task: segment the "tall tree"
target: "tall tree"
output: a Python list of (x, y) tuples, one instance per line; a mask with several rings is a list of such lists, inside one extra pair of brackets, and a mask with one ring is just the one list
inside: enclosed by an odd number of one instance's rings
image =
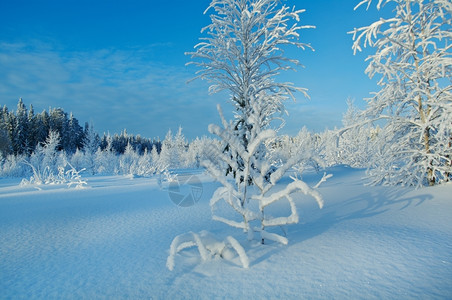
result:
[(8, 130), (8, 110), (6, 106), (4, 106), (0, 111), (0, 158), (2, 154), (4, 157), (12, 152), (12, 147), (10, 137)]
[(87, 165), (87, 169), (93, 176), (96, 172), (95, 167), (95, 155), (100, 146), (100, 140), (99, 135), (95, 132), (94, 127), (92, 124), (85, 123), (84, 136), (83, 145), (83, 149), (86, 160)]
[(68, 120), (66, 136), (65, 137), (66, 145), (64, 145), (64, 149), (68, 152), (71, 153), (75, 153), (76, 149), (81, 149), (83, 146), (84, 137), (84, 133), (83, 129), (79, 124), (78, 120), (74, 117), (72, 113), (70, 113), (70, 116)]
[[(366, 113), (370, 119), (385, 119), (382, 136), (384, 140), (378, 165), (370, 172), (374, 183), (421, 185), (427, 184), (431, 185), (447, 180), (451, 171), (451, 155), (450, 138), (452, 134), (452, 82), (451, 78), (452, 66), (452, 15), (452, 4), (450, 0), (379, 0), (376, 7), (380, 10), (387, 5), (395, 8), (395, 17), (388, 19), (381, 19), (368, 26), (356, 29), (352, 32), (354, 40), (353, 48), (355, 52), (361, 50), (361, 45), (375, 47), (375, 53), (367, 58), (369, 62), (366, 72), (371, 78), (377, 75), (381, 76), (378, 83), (381, 88), (368, 102)], [(355, 9), (366, 4), (370, 7), (372, 0), (364, 0), (359, 3)]]
[[(255, 127), (264, 128), (277, 118), (276, 114), (285, 112), (283, 101), (289, 97), (293, 97), (293, 92), (298, 91), (302, 92), (307, 96), (306, 89), (297, 87), (287, 82), (279, 82), (275, 80), (276, 75), (283, 71), (290, 69), (295, 65), (300, 65), (299, 60), (285, 57), (283, 47), (290, 45), (304, 49), (310, 45), (299, 42), (299, 30), (314, 27), (298, 25), (299, 16), (304, 10), (291, 9), (286, 6), (279, 7), (280, 1), (268, 0), (253, 1), (247, 0), (213, 0), (205, 12), (213, 9), (216, 13), (211, 15), (211, 23), (201, 31), (207, 33), (207, 37), (201, 38), (202, 42), (195, 46), (196, 51), (187, 53), (195, 60), (190, 63), (199, 67), (198, 78), (205, 79), (212, 83), (209, 90), (212, 94), (227, 89), (231, 94), (231, 100), (235, 107), (234, 133), (246, 149), (252, 138), (252, 132)], [(238, 156), (239, 170), (245, 169), (243, 163)], [(229, 145), (225, 145), (225, 150), (230, 152)], [(230, 166), (227, 171), (232, 171)]]
[(28, 121), (28, 138), (27, 136), (28, 146), (27, 144), (28, 153), (32, 153), (38, 143), (37, 137), (36, 132), (37, 134), (37, 123), (33, 105), (30, 105), (28, 112), (27, 123)]
[(69, 145), (68, 144), (67, 142), (68, 132), (68, 120), (67, 113), (61, 108), (52, 108), (54, 109), (49, 109), (49, 126), (51, 131), (54, 131), (58, 133), (60, 137), (60, 142), (58, 146), (58, 150), (63, 150), (65, 146)]
[(36, 136), (37, 144), (43, 144), (46, 140), (47, 137), (50, 130), (50, 117), (47, 111), (43, 110), (41, 113), (36, 115), (36, 128), (35, 126), (36, 133), (35, 131)]
[[(231, 100), (235, 107), (235, 116), (234, 127), (235, 133), (246, 148), (251, 138), (251, 132), (254, 126), (266, 127), (276, 118), (275, 114), (285, 112), (283, 101), (289, 97), (293, 97), (293, 93), (297, 91), (303, 92), (307, 96), (306, 89), (297, 87), (287, 82), (279, 82), (275, 80), (276, 75), (301, 63), (296, 59), (285, 57), (283, 47), (289, 45), (304, 49), (312, 46), (299, 42), (299, 30), (307, 28), (313, 28), (313, 26), (302, 26), (298, 24), (299, 16), (304, 10), (291, 9), (285, 5), (280, 8), (279, 1), (269, 0), (252, 1), (248, 0), (213, 0), (205, 12), (213, 9), (216, 13), (211, 15), (212, 23), (202, 30), (207, 33), (207, 37), (201, 38), (202, 42), (195, 46), (196, 51), (187, 53), (195, 60), (190, 63), (199, 67), (198, 78), (205, 79), (212, 83), (209, 90), (212, 94), (227, 89), (231, 94)], [(256, 102), (261, 104), (256, 108)]]
[[(298, 161), (298, 155), (282, 166), (273, 166), (266, 150), (266, 144), (276, 137), (276, 132), (270, 128), (285, 110), (283, 102), (298, 91), (306, 95), (306, 89), (297, 87), (290, 83), (277, 81), (276, 76), (280, 73), (301, 64), (298, 60), (285, 56), (284, 50), (288, 45), (303, 49), (310, 46), (299, 41), (299, 33), (302, 29), (314, 27), (299, 25), (299, 16), (304, 10), (291, 9), (277, 0), (213, 0), (205, 12), (214, 11), (211, 17), (211, 24), (202, 30), (208, 35), (201, 39), (201, 43), (195, 46), (196, 51), (188, 53), (193, 58), (193, 62), (199, 69), (197, 78), (205, 79), (212, 83), (209, 89), (212, 94), (227, 89), (235, 108), (235, 119), (229, 123), (224, 118), (220, 107), (218, 107), (223, 126), (209, 125), (209, 131), (219, 137), (223, 143), (223, 150), (212, 144), (211, 150), (216, 161), (205, 161), (204, 164), (216, 180), (224, 185), (215, 192), (211, 202), (213, 211), (217, 202), (222, 200), (229, 204), (242, 217), (243, 221), (234, 221), (214, 214), (214, 219), (244, 230), (251, 239), (254, 231), (259, 231), (263, 242), (267, 238), (286, 243), (286, 239), (278, 235), (267, 232), (267, 227), (294, 223), (299, 220), (290, 194), (298, 190), (313, 195), (321, 203), (320, 197), (306, 185), (297, 179), (278, 194), (272, 194), (271, 190), (288, 169)], [(291, 217), (273, 219), (264, 213), (265, 206), (285, 198), (291, 206)], [(218, 165), (217, 160), (223, 161), (226, 169), (236, 177), (234, 185), (227, 180), (222, 164)], [(260, 192), (253, 195), (248, 185), (255, 185)], [(249, 204), (257, 200), (259, 209), (254, 211), (255, 206)]]
[(13, 144), (14, 152), (18, 154), (28, 153), (29, 149), (27, 149), (28, 145), (29, 145), (28, 140), (28, 132), (29, 128), (28, 123), (28, 113), (26, 108), (21, 98), (20, 98), (17, 105), (17, 110), (15, 120), (14, 129)]

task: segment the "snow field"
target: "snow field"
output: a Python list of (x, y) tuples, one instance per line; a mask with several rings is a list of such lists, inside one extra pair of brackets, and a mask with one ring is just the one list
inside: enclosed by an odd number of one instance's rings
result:
[[(219, 222), (212, 221), (208, 199), (218, 185), (205, 174), (197, 174), (203, 184), (203, 193), (200, 202), (190, 207), (177, 207), (170, 199), (166, 190), (159, 188), (156, 179), (113, 176), (88, 178), (88, 189), (68, 189), (64, 186), (44, 186), (41, 191), (30, 187), (19, 187), (16, 180), (0, 179), (0, 299), (11, 299), (149, 298), (153, 299), (220, 298), (307, 298), (336, 299), (351, 298), (380, 299), (385, 298), (412, 299), (416, 298), (445, 299), (452, 297), (452, 206), (451, 198), (452, 185), (448, 184), (441, 186), (416, 190), (397, 187), (366, 187), (362, 185), (363, 171), (340, 167), (329, 171), (335, 175), (319, 188), (326, 205), (320, 211), (314, 199), (298, 194), (294, 196), (301, 222), (285, 228), (289, 242), (287, 246), (271, 242), (263, 246), (257, 241), (248, 242), (243, 233)], [(249, 269), (243, 269), (236, 253), (232, 260), (215, 259), (202, 264), (197, 248), (186, 249), (176, 256), (174, 271), (165, 268), (171, 242), (175, 236), (191, 231), (198, 233), (205, 229), (221, 240), (230, 235), (237, 239), (245, 249), (250, 261)], [(311, 184), (316, 183), (322, 174), (308, 174), (302, 179)], [(284, 213), (290, 209), (278, 205), (271, 207), (273, 214)]]

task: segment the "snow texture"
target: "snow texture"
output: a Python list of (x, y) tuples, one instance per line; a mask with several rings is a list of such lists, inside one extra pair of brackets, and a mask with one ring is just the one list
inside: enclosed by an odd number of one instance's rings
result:
[[(237, 238), (249, 260), (249, 269), (243, 268), (239, 257), (233, 249), (224, 255), (228, 259), (214, 259), (203, 262), (196, 247), (187, 248), (177, 254), (173, 271), (167, 270), (166, 263), (173, 237), (190, 230), (198, 232), (201, 240), (206, 239), (201, 233), (206, 227), (214, 235), (219, 237), (236, 236), (236, 230), (211, 219), (209, 197), (202, 198), (195, 206), (183, 208), (174, 205), (166, 192), (160, 190), (156, 179), (142, 178), (126, 178), (122, 176), (88, 177), (88, 187), (84, 189), (69, 189), (63, 185), (42, 186), (42, 190), (19, 186), (20, 179), (0, 179), (0, 293), (2, 299), (100, 299), (211, 299), (215, 298), (314, 299), (452, 299), (452, 216), (451, 183), (420, 189), (386, 186), (363, 186), (364, 171), (343, 167), (327, 170), (333, 177), (319, 187), (325, 202), (323, 210), (319, 210), (314, 200), (307, 201), (297, 193), (293, 195), (301, 222), (287, 227), (286, 237), (291, 241), (287, 246), (270, 242), (263, 246), (257, 241), (247, 242), (246, 237)], [(219, 185), (208, 176), (198, 173), (206, 195), (211, 195)], [(318, 182), (322, 174), (305, 172), (303, 179), (312, 186)], [(287, 206), (276, 204), (274, 210), (286, 215)], [(281, 185), (292, 180), (287, 177), (283, 177)]]

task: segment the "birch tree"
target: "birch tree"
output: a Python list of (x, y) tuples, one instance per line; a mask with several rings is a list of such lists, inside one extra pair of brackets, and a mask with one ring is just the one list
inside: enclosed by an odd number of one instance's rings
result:
[[(379, 150), (382, 154), (375, 169), (369, 172), (374, 183), (417, 185), (433, 185), (450, 179), (451, 167), (452, 90), (451, 85), (452, 55), (451, 46), (452, 2), (448, 0), (379, 0), (376, 6), (380, 10), (386, 7), (394, 7), (394, 17), (387, 19), (382, 18), (368, 26), (353, 30), (353, 51), (361, 51), (362, 46), (369, 46), (375, 48), (375, 53), (367, 58), (369, 64), (366, 71), (370, 78), (379, 75), (378, 84), (381, 88), (368, 100), (367, 117), (371, 120), (384, 119), (384, 125), (382, 135), (384, 142)], [(372, 0), (363, 0), (355, 8), (372, 5)]]

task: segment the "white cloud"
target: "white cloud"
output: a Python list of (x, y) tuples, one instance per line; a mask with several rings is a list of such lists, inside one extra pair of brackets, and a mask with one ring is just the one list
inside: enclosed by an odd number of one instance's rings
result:
[[(115, 50), (103, 50), (87, 52), (73, 52), (63, 51), (35, 41), (32, 45), (18, 44), (0, 44), (0, 105), (6, 105), (11, 109), (15, 109), (18, 98), (22, 97), (27, 105), (32, 104), (37, 112), (50, 107), (61, 107), (68, 112), (73, 112), (80, 122), (93, 122), (97, 131), (102, 132), (118, 133), (126, 128), (128, 132), (148, 137), (164, 137), (169, 128), (176, 131), (179, 126), (183, 127), (185, 135), (191, 139), (208, 133), (207, 126), (211, 123), (220, 123), (215, 104), (221, 103), (227, 117), (232, 117), (231, 106), (227, 101), (227, 93), (209, 97), (207, 90), (208, 84), (199, 80), (186, 84), (188, 80), (194, 77), (195, 69), (182, 66), (167, 65), (151, 60), (153, 49), (152, 45), (145, 49)], [(296, 103), (286, 102), (290, 115), (285, 117), (287, 121), (282, 133), (296, 134), (303, 125), (316, 132), (340, 123), (340, 115), (335, 108), (319, 107), (319, 99), (312, 99), (307, 103), (303, 98)]]
[(175, 131), (180, 124), (183, 128), (186, 135), (191, 138), (207, 133), (207, 124), (217, 121), (215, 105), (217, 97), (208, 95), (206, 83), (196, 81), (187, 85), (186, 81), (193, 77), (193, 70), (189, 70), (184, 66), (169, 66), (146, 60), (147, 52), (153, 49), (124, 51), (106, 50), (91, 52), (67, 52), (59, 51), (43, 45), (0, 44), (0, 100), (12, 110), (21, 96), (26, 104), (33, 104), (36, 111), (53, 107), (61, 107), (68, 111), (72, 111), (80, 121), (93, 121), (98, 131), (120, 132), (125, 127), (129, 132), (150, 137), (163, 136), (170, 127)]

